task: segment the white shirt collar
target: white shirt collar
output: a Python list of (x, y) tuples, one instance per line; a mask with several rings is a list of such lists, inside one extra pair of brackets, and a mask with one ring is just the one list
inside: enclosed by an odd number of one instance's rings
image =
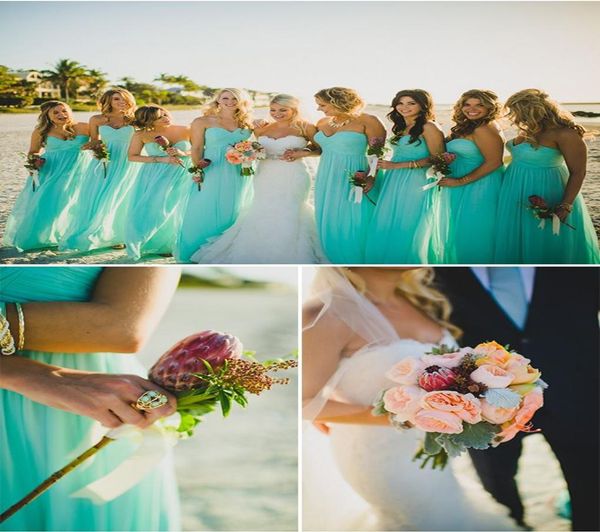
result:
[[(525, 296), (528, 304), (530, 303), (532, 298), (535, 278), (535, 267), (518, 267), (519, 272), (520, 272), (525, 292)], [(472, 267), (471, 270), (483, 287), (489, 292), (490, 290), (489, 267)]]

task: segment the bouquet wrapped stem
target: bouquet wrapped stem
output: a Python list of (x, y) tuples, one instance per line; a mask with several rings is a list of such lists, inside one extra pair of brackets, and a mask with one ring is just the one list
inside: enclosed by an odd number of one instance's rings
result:
[(106, 145), (102, 140), (98, 140), (98, 141), (91, 143), (89, 148), (92, 152), (95, 159), (97, 159), (103, 168), (103, 178), (106, 179), (107, 175), (107, 168), (110, 157), (108, 149)]
[(46, 162), (46, 159), (37, 154), (23, 154), (26, 158), (25, 167), (28, 171), (30, 176), (32, 179), (32, 190), (34, 193), (36, 189), (40, 184), (38, 175), (40, 170)]

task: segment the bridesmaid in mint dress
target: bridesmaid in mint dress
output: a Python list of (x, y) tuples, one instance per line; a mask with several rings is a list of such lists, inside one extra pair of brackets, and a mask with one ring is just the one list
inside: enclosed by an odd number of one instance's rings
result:
[[(580, 191), (586, 172), (587, 149), (583, 137), (586, 130), (575, 123), (573, 117), (550, 99), (547, 94), (537, 89), (526, 89), (511, 96), (505, 104), (511, 121), (519, 130), (518, 136), (507, 144), (513, 159), (507, 168), (500, 194), (495, 259), (496, 263), (600, 264), (600, 255), (596, 233)], [(539, 195), (561, 220), (575, 229), (561, 223), (559, 234), (553, 234), (552, 220), (546, 219), (545, 227), (539, 228), (540, 222), (528, 208), (530, 195)]]
[(351, 196), (352, 186), (348, 178), (358, 171), (366, 171), (368, 167), (366, 152), (370, 138), (385, 140), (385, 129), (377, 117), (360, 112), (365, 103), (353, 89), (337, 87), (320, 90), (315, 95), (318, 110), (327, 115), (317, 123), (317, 131), (313, 142), (321, 148), (322, 153), (315, 179), (315, 210), (317, 233), (323, 250), (329, 262), (341, 264), (359, 264), (365, 262), (365, 251), (369, 226), (373, 213), (379, 190), (378, 180), (369, 179), (364, 189), (369, 198), (363, 197), (359, 203), (354, 201)]
[(463, 93), (453, 108), (454, 125), (445, 149), (457, 157), (450, 165), (451, 174), (439, 182), (440, 191), (436, 198), (436, 215), (434, 223), (433, 253), (435, 262), (446, 264), (488, 264), (494, 262), (495, 239), (497, 232), (497, 207), (504, 168), (503, 163), (504, 139), (495, 120), (499, 118), (501, 107), (494, 91), (473, 89)]
[[(181, 214), (184, 208), (189, 177), (190, 131), (188, 127), (171, 124), (171, 116), (167, 110), (158, 106), (143, 106), (136, 111), (134, 126), (139, 129), (133, 136), (129, 150), (129, 161), (144, 164), (137, 174), (129, 202), (128, 219), (125, 238), (128, 255), (137, 260), (148, 255), (171, 255), (174, 249), (176, 236), (180, 225)], [(157, 136), (165, 137), (170, 145), (165, 151), (156, 141)]]
[(109, 154), (108, 164), (94, 158), (83, 179), (78, 201), (71, 206), (69, 214), (69, 226), (58, 249), (86, 251), (106, 247), (123, 245), (125, 241), (125, 228), (127, 224), (127, 201), (140, 164), (128, 161), (128, 148), (135, 129), (131, 125), (136, 106), (134, 96), (128, 91), (121, 88), (107, 90), (97, 101), (102, 114), (93, 116), (90, 120), (90, 134), (91, 140), (87, 147), (103, 142)]
[(37, 176), (39, 183), (34, 185), (34, 179), (31, 175), (27, 178), (24, 188), (18, 197), (7, 222), (3, 243), (23, 251), (52, 247), (58, 244), (68, 225), (68, 220), (65, 210), (69, 202), (77, 200), (80, 184), (80, 179), (90, 162), (90, 155), (81, 149), (89, 139), (88, 123), (76, 123), (73, 118), (71, 109), (67, 104), (57, 101), (49, 101), (41, 105), (37, 124), (32, 134), (29, 155), (44, 157), (45, 161)]
[(385, 171), (383, 183), (371, 225), (368, 232), (366, 251), (366, 262), (376, 264), (427, 264), (431, 238), (432, 208), (434, 189), (429, 189), (424, 191), (422, 187), (428, 182), (425, 175), (430, 155), (444, 152), (444, 139), (442, 131), (434, 121), (433, 102), (431, 95), (422, 89), (398, 91), (391, 104), (391, 111), (387, 116), (393, 123), (392, 131), (395, 135), (391, 142), (393, 146), (393, 155), (391, 161), (380, 160), (378, 166)]
[[(179, 273), (168, 269), (147, 268), (41, 267), (18, 266), (0, 268), (0, 311), (8, 318), (13, 336), (17, 336), (18, 324), (14, 303), (22, 303), (25, 320), (25, 349), (0, 359), (0, 431), (2, 435), (0, 450), (0, 489), (3, 511), (98, 440), (98, 421), (111, 428), (126, 422), (143, 427), (174, 410), (169, 404), (144, 415), (129, 405), (146, 389), (161, 391), (156, 385), (140, 377), (146, 373), (134, 356), (122, 354), (138, 350), (140, 341), (149, 337), (148, 317), (155, 323), (166, 309), (170, 299), (161, 296), (174, 293)], [(99, 451), (94, 458), (72, 472), (0, 525), (0, 530), (64, 530), (149, 531), (180, 530), (178, 495), (170, 453), (135, 486), (110, 501), (98, 504), (87, 498), (71, 497), (73, 493), (107, 474), (132, 453), (136, 447), (121, 438)], [(127, 331), (138, 331), (143, 337), (129, 338)]]
[(232, 165), (226, 161), (225, 154), (231, 145), (249, 138), (252, 134), (251, 113), (252, 104), (249, 96), (243, 90), (228, 88), (219, 91), (208, 105), (204, 115), (194, 120), (191, 125), (192, 151), (192, 163), (196, 165), (210, 159), (210, 164), (205, 170), (204, 182), (200, 191), (189, 175), (184, 189), (187, 203), (184, 203), (183, 217), (176, 244), (175, 257), (178, 262), (189, 263), (193, 254), (211, 238), (217, 237), (234, 224), (240, 213), (252, 200), (252, 182), (250, 176), (241, 176), (239, 165)]

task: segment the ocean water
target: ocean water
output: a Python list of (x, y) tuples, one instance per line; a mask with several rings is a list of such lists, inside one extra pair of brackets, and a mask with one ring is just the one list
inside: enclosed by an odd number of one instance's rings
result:
[[(175, 449), (177, 477), (181, 495), (184, 530), (245, 531), (266, 530), (297, 530), (298, 442), (298, 390), (296, 369), (288, 372), (293, 379), (288, 385), (275, 387), (259, 396), (249, 396), (249, 406), (244, 410), (235, 404), (229, 417), (225, 420), (218, 411), (209, 414), (197, 428), (193, 438), (179, 442)], [(263, 289), (179, 289), (155, 333), (138, 356), (147, 368), (169, 347), (185, 336), (206, 329), (228, 332), (240, 338), (245, 348), (257, 351), (259, 359), (283, 356), (297, 348), (297, 296), (294, 290), (284, 287)]]

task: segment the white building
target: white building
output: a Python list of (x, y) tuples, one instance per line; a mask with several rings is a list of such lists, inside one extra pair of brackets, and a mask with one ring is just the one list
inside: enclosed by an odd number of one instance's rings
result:
[(36, 97), (46, 99), (61, 99), (61, 94), (60, 87), (52, 82), (43, 78), (43, 76), (39, 71), (31, 70), (18, 70), (11, 73), (27, 82), (36, 83)]

